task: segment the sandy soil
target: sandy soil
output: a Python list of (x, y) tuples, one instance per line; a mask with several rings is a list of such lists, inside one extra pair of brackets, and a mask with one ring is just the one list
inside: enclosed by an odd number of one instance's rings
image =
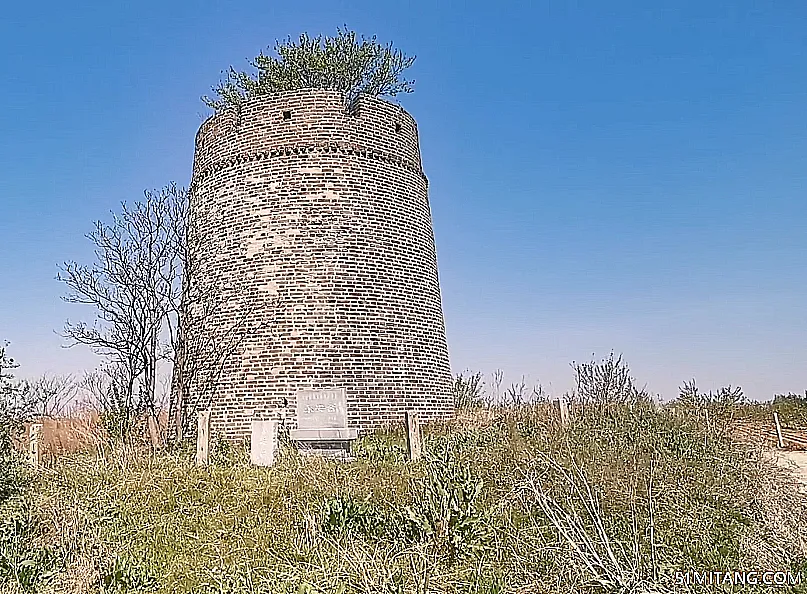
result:
[(775, 463), (781, 467), (788, 469), (792, 472), (794, 477), (804, 484), (805, 491), (807, 488), (807, 451), (773, 451), (771, 456)]

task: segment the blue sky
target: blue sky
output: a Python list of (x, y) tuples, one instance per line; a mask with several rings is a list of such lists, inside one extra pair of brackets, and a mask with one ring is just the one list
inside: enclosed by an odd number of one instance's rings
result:
[(333, 33), (341, 23), (415, 54), (416, 93), (399, 99), (419, 122), (425, 172), (428, 176), (453, 369), (504, 370), (510, 382), (523, 374), (557, 394), (572, 386), (571, 362), (620, 351), (649, 390), (671, 397), (684, 380), (694, 377), (704, 389), (739, 383), (754, 399), (807, 388), (807, 200), (807, 4), (748, 1), (600, 2), (467, 3), (312, 0), (305, 2), (201, 1), (12, 3), (0, 21), (0, 261), (0, 339), (8, 339), (25, 375), (76, 371), (96, 365), (96, 358), (81, 348), (63, 350), (58, 333), (66, 318), (87, 317), (87, 312), (58, 300), (64, 289), (54, 279), (57, 263), (67, 259), (89, 262), (93, 254), (83, 234), (124, 200), (136, 199), (146, 189), (189, 180), (195, 131), (208, 112), (199, 99), (231, 64), (239, 66), (278, 39), (304, 31)]

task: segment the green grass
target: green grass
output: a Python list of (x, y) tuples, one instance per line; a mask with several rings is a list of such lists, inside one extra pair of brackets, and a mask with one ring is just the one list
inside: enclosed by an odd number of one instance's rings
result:
[[(564, 427), (541, 405), (495, 410), (490, 419), (472, 423), (455, 422), (426, 428), (426, 460), (406, 462), (403, 435), (391, 431), (366, 438), (356, 446), (357, 461), (344, 463), (302, 457), (285, 449), (274, 468), (251, 468), (244, 448), (219, 445), (210, 467), (195, 467), (190, 450), (159, 454), (119, 450), (101, 460), (90, 454), (66, 456), (38, 474), (30, 505), (25, 549), (34, 555), (47, 547), (49, 557), (33, 561), (55, 572), (35, 578), (28, 591), (61, 592), (269, 593), (550, 592), (677, 592), (672, 572), (702, 569), (807, 569), (807, 544), (802, 533), (807, 523), (806, 498), (758, 451), (723, 440), (713, 417), (707, 425), (698, 416), (640, 403), (634, 406), (590, 406), (576, 413), (570, 426)], [(26, 591), (14, 579), (0, 577), (0, 591)]]

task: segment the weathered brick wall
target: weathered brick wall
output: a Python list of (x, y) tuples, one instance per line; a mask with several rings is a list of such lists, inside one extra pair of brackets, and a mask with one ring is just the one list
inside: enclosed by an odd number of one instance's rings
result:
[[(404, 410), (417, 410), (425, 420), (451, 416), (450, 375), (426, 178), (422, 172), (416, 122), (404, 109), (377, 98), (362, 97), (352, 109), (346, 110), (340, 93), (307, 89), (250, 101), (240, 112), (230, 111), (209, 118), (198, 131), (191, 194), (191, 212), (194, 222), (191, 242), (198, 261), (198, 287), (208, 301), (216, 299), (214, 311), (194, 326), (191, 341), (209, 338), (210, 351), (201, 365), (208, 374), (196, 382), (184, 401), (212, 407), (212, 429), (234, 438), (248, 433), (251, 419), (277, 419), (284, 404), (289, 420), (294, 418), (294, 396), (298, 389), (347, 389), (349, 424), (364, 431), (401, 418)], [(228, 355), (219, 363), (215, 350)]]

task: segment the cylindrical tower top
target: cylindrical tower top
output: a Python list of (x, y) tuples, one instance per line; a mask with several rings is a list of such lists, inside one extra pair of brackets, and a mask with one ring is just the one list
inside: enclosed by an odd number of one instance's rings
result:
[(417, 125), (413, 117), (401, 107), (381, 99), (369, 96), (359, 96), (352, 106), (347, 106), (342, 94), (336, 90), (306, 89), (274, 94), (251, 99), (238, 108), (231, 108), (213, 115), (204, 122), (197, 133), (194, 178), (219, 163), (253, 153), (259, 146), (268, 150), (301, 147), (308, 143), (311, 147), (337, 145), (375, 151), (382, 156), (399, 159), (409, 168), (422, 172)]

